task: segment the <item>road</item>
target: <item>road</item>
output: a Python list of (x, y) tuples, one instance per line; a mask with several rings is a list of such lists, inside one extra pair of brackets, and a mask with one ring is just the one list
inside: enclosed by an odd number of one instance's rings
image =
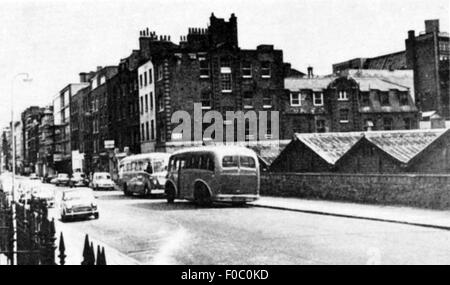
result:
[[(450, 231), (441, 230), (391, 223), (302, 213), (289, 211), (250, 207), (235, 207), (224, 205), (218, 205), (207, 208), (200, 208), (189, 202), (179, 201), (171, 205), (166, 203), (162, 197), (149, 198), (125, 197), (120, 191), (96, 192), (100, 213), (100, 220), (84, 220), (65, 223), (63, 226), (82, 233), (89, 233), (91, 237), (101, 241), (143, 264), (312, 264), (450, 264)], [(54, 188), (59, 192), (64, 189), (38, 182), (22, 181), (23, 184)]]

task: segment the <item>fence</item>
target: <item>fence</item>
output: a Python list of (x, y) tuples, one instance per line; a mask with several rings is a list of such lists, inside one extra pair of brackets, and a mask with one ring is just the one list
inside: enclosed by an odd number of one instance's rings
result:
[[(11, 206), (5, 193), (0, 191), (0, 255), (3, 254), (8, 260), (9, 265), (13, 263), (13, 254), (16, 253), (17, 257), (17, 265), (65, 265), (66, 253), (66, 247), (63, 234), (61, 232), (58, 248), (55, 243), (56, 239), (55, 223), (54, 219), (49, 221), (47, 205), (45, 200), (33, 200), (29, 207), (16, 202), (16, 215), (17, 251), (14, 253), (13, 244), (13, 230)], [(97, 257), (95, 256), (94, 245), (89, 242), (89, 238), (86, 234), (85, 245), (83, 251), (83, 258), (82, 265), (106, 265), (106, 258), (104, 248), (97, 247)], [(59, 253), (57, 257), (59, 262), (55, 263), (57, 248)]]
[(450, 209), (450, 175), (404, 174), (355, 174), (351, 173), (347, 174), (329, 173), (274, 173), (263, 173), (261, 180), (261, 194), (271, 196), (298, 197), (312, 199), (318, 199), (389, 205), (403, 205), (417, 207), (437, 209)]

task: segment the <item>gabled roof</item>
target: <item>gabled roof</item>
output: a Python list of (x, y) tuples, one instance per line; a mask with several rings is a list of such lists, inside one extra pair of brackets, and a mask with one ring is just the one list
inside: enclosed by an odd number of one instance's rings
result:
[(295, 138), (303, 143), (323, 159), (330, 164), (334, 165), (336, 161), (342, 157), (362, 136), (362, 132), (343, 132), (341, 133), (312, 133), (304, 134), (296, 133)]
[(408, 91), (408, 87), (386, 81), (378, 78), (372, 77), (354, 77), (355, 81), (357, 81), (360, 86), (360, 91), (378, 90), (383, 91), (388, 91), (392, 89), (395, 89), (401, 91)]
[(448, 132), (448, 129), (433, 129), (429, 130), (418, 130), (398, 131), (368, 132), (364, 134), (365, 138), (386, 153), (398, 161), (407, 164), (411, 162), (416, 157), (426, 149), (435, 141)]

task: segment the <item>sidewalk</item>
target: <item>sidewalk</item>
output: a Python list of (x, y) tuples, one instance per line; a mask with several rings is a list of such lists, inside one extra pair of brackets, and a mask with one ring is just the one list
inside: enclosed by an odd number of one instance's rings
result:
[(450, 211), (440, 210), (434, 210), (414, 208), (398, 206), (389, 206), (373, 205), (317, 200), (309, 200), (298, 198), (287, 198), (263, 196), (258, 200), (250, 204), (259, 207), (296, 211), (315, 214), (352, 218), (398, 223), (450, 230)]

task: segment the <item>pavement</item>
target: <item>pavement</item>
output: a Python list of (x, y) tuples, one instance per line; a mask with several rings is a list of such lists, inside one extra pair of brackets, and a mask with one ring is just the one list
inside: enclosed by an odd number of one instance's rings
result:
[(264, 196), (251, 204), (256, 207), (260, 207), (283, 210), (295, 211), (312, 214), (329, 215), (339, 217), (352, 218), (397, 223), (441, 229), (450, 230), (450, 211), (425, 209), (400, 206), (388, 206), (380, 205), (358, 204), (354, 203), (293, 198), (277, 197)]

